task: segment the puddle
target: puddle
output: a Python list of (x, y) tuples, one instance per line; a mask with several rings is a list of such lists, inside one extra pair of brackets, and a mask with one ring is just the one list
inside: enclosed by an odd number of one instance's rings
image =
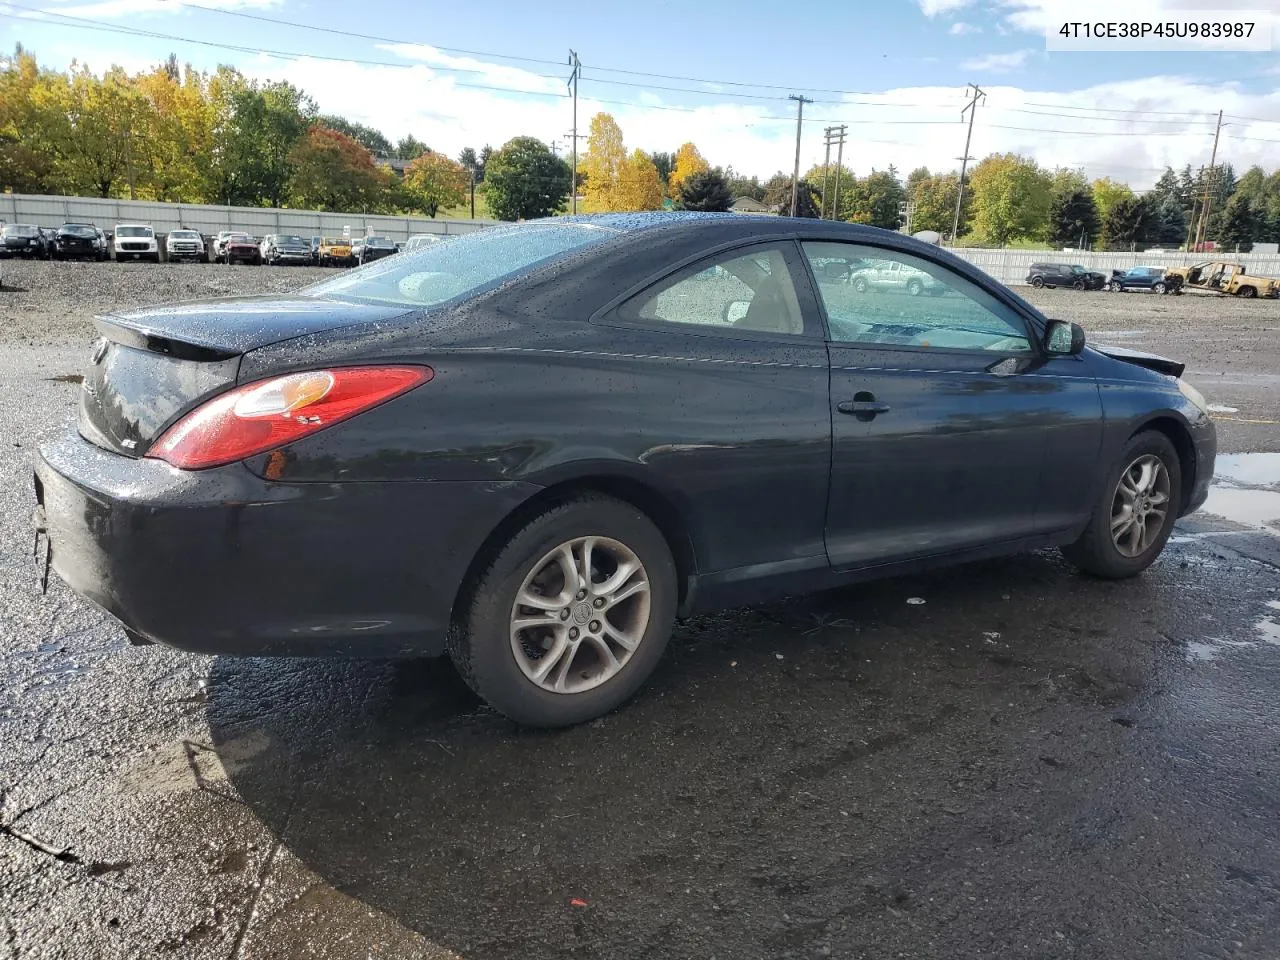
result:
[(1221, 454), (1217, 459), (1214, 482), (1202, 511), (1207, 513), (1272, 534), (1280, 535), (1280, 453)]
[[(1212, 661), (1228, 650), (1255, 647), (1259, 645), (1280, 647), (1280, 616), (1272, 616), (1268, 615), (1261, 618), (1252, 625), (1257, 636), (1247, 639), (1216, 637), (1210, 637), (1200, 641), (1187, 641), (1185, 650), (1186, 660), (1194, 662), (1203, 662)], [(1269, 601), (1267, 607), (1280, 612), (1280, 601)]]
[(1144, 330), (1109, 330), (1096, 332), (1095, 338), (1100, 342), (1104, 343), (1110, 340), (1118, 340), (1135, 339), (1147, 336), (1150, 331)]

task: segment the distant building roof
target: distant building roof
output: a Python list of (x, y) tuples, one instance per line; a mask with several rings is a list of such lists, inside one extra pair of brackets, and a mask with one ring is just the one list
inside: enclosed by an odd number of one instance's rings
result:
[(771, 212), (770, 208), (763, 203), (747, 196), (741, 196), (736, 199), (732, 205), (731, 209), (735, 212), (742, 213), (766, 213)]

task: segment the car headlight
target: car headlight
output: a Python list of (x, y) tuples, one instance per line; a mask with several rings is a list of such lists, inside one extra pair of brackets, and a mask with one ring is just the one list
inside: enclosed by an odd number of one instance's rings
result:
[(1181, 394), (1207, 416), (1210, 414), (1207, 400), (1201, 392), (1181, 378), (1176, 381)]

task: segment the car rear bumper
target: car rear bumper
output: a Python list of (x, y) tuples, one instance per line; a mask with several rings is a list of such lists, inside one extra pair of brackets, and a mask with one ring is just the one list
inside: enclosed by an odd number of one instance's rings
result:
[(103, 450), (74, 435), (41, 447), (35, 467), (37, 507), (50, 541), (53, 571), (68, 585), (109, 612), (140, 638), (195, 652), (240, 655), (336, 654), (354, 656), (434, 655), (441, 652), (453, 602), (472, 557), (503, 516), (538, 489), (530, 484), (470, 482), (313, 483), (283, 484), (260, 479), (240, 463), (201, 471), (182, 471), (156, 460), (135, 460)]

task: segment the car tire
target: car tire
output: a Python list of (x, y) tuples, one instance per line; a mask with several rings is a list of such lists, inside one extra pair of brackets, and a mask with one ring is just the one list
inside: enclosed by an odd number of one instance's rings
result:
[(1167, 289), (1166, 285), (1162, 282), (1158, 282), (1152, 285), (1152, 293), (1159, 295), (1163, 295)]
[(867, 280), (863, 277), (859, 277), (853, 280), (854, 291), (860, 294), (866, 293), (868, 289), (868, 285)]
[[(651, 520), (635, 506), (603, 495), (586, 494), (550, 507), (531, 519), (505, 543), (462, 596), (461, 614), (450, 630), (446, 648), (464, 681), (486, 702), (515, 722), (534, 727), (562, 727), (588, 721), (614, 709), (631, 697), (653, 671), (668, 642), (677, 606), (677, 573), (667, 541)], [(614, 592), (625, 593), (639, 582), (647, 583), (604, 611), (619, 610), (621, 620), (592, 611), (607, 602), (602, 596), (591, 598), (595, 588), (606, 586), (622, 562), (640, 565)], [(591, 593), (570, 592), (566, 567), (554, 559), (557, 551), (569, 548), (576, 572), (582, 568), (582, 543), (593, 538), (590, 563), (594, 587), (582, 586)], [(546, 629), (537, 624), (540, 606), (516, 605), (518, 594), (545, 596), (546, 588), (567, 597), (560, 611), (546, 607)], [(538, 664), (554, 650), (564, 651), (550, 665), (548, 677), (537, 678)], [(630, 652), (610, 638), (628, 633), (635, 642)], [(600, 652), (602, 644), (615, 660), (610, 664)], [(520, 620), (534, 625), (515, 629)], [(626, 632), (619, 627), (631, 619)]]
[(1257, 292), (1255, 288), (1251, 286), (1244, 286), (1239, 289), (1238, 294), (1241, 298), (1250, 299), (1257, 297)]
[(1045, 282), (1042, 276), (1033, 276), (1031, 280), (1031, 285), (1037, 289), (1045, 287)]
[[(1134, 576), (1148, 567), (1161, 553), (1172, 531), (1181, 503), (1181, 467), (1177, 452), (1169, 438), (1161, 432), (1149, 430), (1137, 434), (1128, 441), (1106, 479), (1087, 526), (1077, 541), (1061, 549), (1065, 557), (1084, 572), (1106, 579), (1119, 579)], [(1136, 488), (1154, 510), (1163, 509), (1159, 528), (1148, 535), (1145, 522), (1136, 534), (1131, 524), (1121, 527), (1113, 534), (1117, 524), (1123, 522), (1126, 504), (1132, 516), (1132, 492)], [(1150, 488), (1143, 494), (1144, 465), (1157, 463), (1163, 471), (1163, 481), (1158, 471), (1152, 475)]]
[(1083, 280), (1075, 280), (1072, 284), (1072, 288), (1077, 291), (1083, 291), (1085, 288), (1085, 284)]
[(923, 284), (918, 280), (914, 279), (909, 281), (906, 287), (907, 292), (909, 295), (914, 297), (919, 296), (923, 289)]

